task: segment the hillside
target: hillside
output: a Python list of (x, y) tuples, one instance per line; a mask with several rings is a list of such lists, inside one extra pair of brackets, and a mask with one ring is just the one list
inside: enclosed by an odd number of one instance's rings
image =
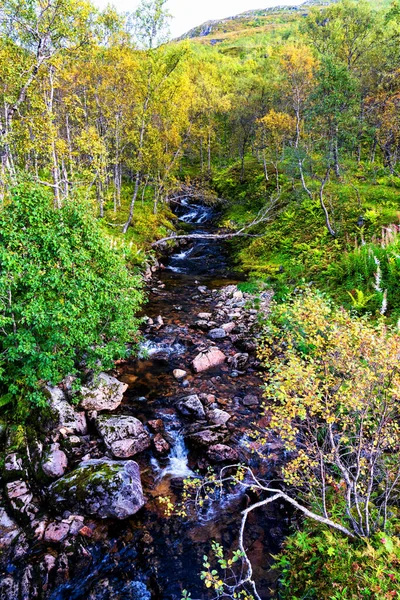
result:
[[(259, 34), (265, 34), (273, 31), (280, 30), (307, 17), (311, 8), (323, 8), (339, 0), (305, 0), (300, 6), (293, 6), (281, 5), (264, 9), (257, 9), (251, 10), (219, 20), (210, 20), (190, 30), (178, 39), (180, 40), (189, 39), (202, 43), (214, 45), (232, 41), (238, 38), (252, 37)], [(390, 5), (391, 0), (368, 0), (371, 5), (376, 8)]]
[(306, 0), (300, 6), (284, 6), (284, 5), (262, 9), (257, 9), (246, 11), (237, 15), (231, 16), (221, 20), (214, 20), (208, 21), (192, 29), (178, 39), (190, 39), (207, 38), (212, 41), (214, 38), (223, 39), (230, 34), (240, 32), (244, 34), (247, 30), (249, 34), (254, 33), (254, 29), (260, 29), (276, 24), (283, 24), (288, 22), (299, 16), (306, 16), (310, 7), (320, 6), (323, 7), (335, 1), (331, 0), (323, 2), (319, 0)]

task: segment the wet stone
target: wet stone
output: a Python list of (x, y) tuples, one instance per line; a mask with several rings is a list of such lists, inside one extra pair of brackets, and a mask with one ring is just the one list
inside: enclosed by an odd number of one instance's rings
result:
[(173, 375), (176, 380), (181, 380), (185, 378), (187, 374), (187, 372), (181, 369), (176, 369), (173, 371)]
[(224, 339), (227, 335), (226, 331), (222, 328), (217, 328), (209, 331), (208, 336), (211, 339), (215, 340)]
[(212, 410), (210, 410), (207, 414), (207, 419), (212, 423), (216, 425), (224, 425), (231, 419), (231, 415), (225, 411), (217, 408), (216, 408)]
[(164, 424), (162, 420), (163, 419), (156, 419), (152, 420), (149, 420), (147, 424), (150, 430), (155, 433), (160, 433), (165, 430), (164, 429)]
[(194, 446), (203, 447), (208, 447), (223, 442), (225, 438), (225, 434), (221, 432), (208, 429), (192, 434), (187, 437), (188, 442)]
[(170, 445), (160, 433), (157, 433), (153, 439), (153, 443), (155, 450), (156, 453), (161, 456), (164, 456), (168, 454), (170, 450)]
[(239, 461), (239, 453), (235, 449), (223, 444), (215, 444), (217, 445), (210, 446), (207, 451), (207, 456), (211, 462), (216, 463), (231, 462), (233, 463)]
[(196, 395), (192, 395), (182, 399), (178, 402), (177, 407), (180, 413), (185, 416), (190, 417), (197, 419), (205, 419), (205, 413), (204, 408), (198, 396)]

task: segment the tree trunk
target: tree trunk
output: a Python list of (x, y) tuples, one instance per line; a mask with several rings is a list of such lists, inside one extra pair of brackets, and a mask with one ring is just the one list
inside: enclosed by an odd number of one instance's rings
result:
[(263, 165), (265, 178), (266, 182), (269, 182), (268, 168), (266, 158), (265, 150), (262, 151)]
[(339, 161), (338, 140), (338, 128), (339, 127), (335, 126), (335, 131), (333, 141), (333, 157), (335, 174), (337, 178), (340, 178), (340, 168)]
[(57, 209), (61, 209), (60, 183), (59, 169), (58, 165), (55, 140), (53, 139), (51, 144), (52, 152), (51, 151), (52, 159), (52, 173), (54, 196), (54, 207)]
[(331, 225), (330, 220), (329, 214), (324, 201), (324, 191), (326, 184), (329, 180), (330, 168), (328, 168), (325, 178), (321, 181), (320, 192), (319, 190), (320, 205), (323, 210), (325, 217), (326, 226), (328, 230), (332, 237), (336, 237), (336, 233)]
[(136, 201), (139, 189), (141, 177), (141, 164), (143, 156), (143, 149), (144, 139), (146, 127), (146, 116), (150, 101), (150, 83), (151, 79), (149, 79), (148, 86), (148, 94), (143, 105), (143, 109), (141, 127), (137, 160), (138, 164), (135, 178), (135, 182), (134, 193), (131, 201), (129, 215), (128, 219), (123, 228), (123, 233), (126, 234), (132, 221)]
[(209, 131), (208, 136), (208, 172), (211, 173), (211, 134)]
[(123, 228), (123, 233), (126, 234), (131, 224), (134, 212), (135, 205), (139, 189), (140, 184), (141, 174), (139, 170), (137, 170), (135, 178), (135, 182), (134, 193), (131, 201), (129, 215), (128, 219)]

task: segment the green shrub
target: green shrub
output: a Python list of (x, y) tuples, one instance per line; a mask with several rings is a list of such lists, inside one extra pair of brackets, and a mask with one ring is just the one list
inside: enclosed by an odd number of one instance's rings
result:
[(324, 600), (356, 600), (365, 599), (382, 600), (400, 597), (400, 539), (395, 535), (399, 533), (395, 528), (392, 535), (378, 533), (367, 541), (361, 539), (353, 541), (337, 532), (328, 530), (315, 522), (306, 521), (303, 529), (287, 538), (283, 550), (277, 559), (275, 567), (281, 571), (280, 590), (279, 598), (294, 600)]
[(0, 340), (0, 397), (11, 400), (20, 398), (42, 404), (41, 384), (45, 382), (57, 383), (67, 374), (76, 374), (83, 368), (110, 368), (115, 358), (126, 355), (125, 343), (134, 340), (138, 325), (135, 315), (142, 298), (140, 278), (129, 273), (121, 255), (112, 249), (112, 245), (88, 210), (71, 200), (59, 211), (54, 210), (47, 195), (36, 188), (21, 186), (14, 191), (11, 202), (0, 212), (0, 325), (2, 332)]

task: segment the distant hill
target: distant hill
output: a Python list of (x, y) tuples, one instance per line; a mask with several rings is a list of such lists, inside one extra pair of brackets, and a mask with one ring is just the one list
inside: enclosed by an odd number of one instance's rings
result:
[(283, 24), (291, 16), (299, 16), (302, 12), (307, 14), (307, 9), (312, 6), (326, 6), (338, 0), (329, 0), (325, 1), (317, 0), (305, 0), (300, 6), (294, 6), (280, 5), (264, 9), (256, 9), (247, 11), (240, 14), (217, 20), (210, 20), (192, 29), (179, 38), (180, 40), (184, 39), (203, 38), (213, 38), (214, 43), (221, 41), (229, 35), (249, 29), (258, 29), (272, 24), (275, 19), (279, 19)]
[[(340, 0), (306, 0), (298, 6), (278, 5), (270, 8), (249, 10), (240, 14), (217, 20), (210, 20), (192, 29), (178, 39), (193, 39), (204, 44), (210, 45), (235, 43), (238, 38), (268, 34), (277, 30), (282, 30), (294, 22), (298, 22), (302, 17), (306, 17), (311, 7), (323, 7), (337, 2)], [(384, 6), (388, 7), (393, 0), (367, 0), (376, 8)]]

